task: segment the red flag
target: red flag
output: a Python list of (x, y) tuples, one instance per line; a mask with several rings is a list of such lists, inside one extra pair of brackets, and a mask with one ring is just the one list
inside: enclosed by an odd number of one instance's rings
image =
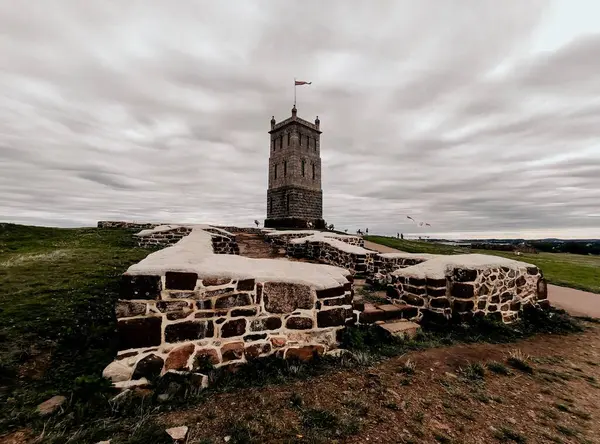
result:
[(309, 85), (313, 82), (299, 81), (295, 81), (295, 86), (304, 85)]

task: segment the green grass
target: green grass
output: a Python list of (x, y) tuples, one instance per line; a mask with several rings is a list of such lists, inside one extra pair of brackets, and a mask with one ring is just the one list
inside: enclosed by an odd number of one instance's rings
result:
[(509, 252), (486, 250), (474, 250), (421, 241), (407, 240), (381, 236), (365, 236), (366, 240), (410, 253), (457, 254), (478, 253), (499, 256), (534, 264), (542, 270), (548, 282), (557, 285), (579, 289), (600, 294), (600, 256), (578, 255), (563, 253), (522, 254), (521, 257)]
[[(114, 307), (118, 294), (119, 275), (148, 254), (148, 250), (135, 248), (131, 230), (101, 230), (94, 228), (66, 229), (0, 224), (0, 403), (15, 414), (27, 406), (33, 406), (53, 394), (61, 394), (77, 391), (77, 377), (98, 378), (104, 366), (112, 360), (116, 352)], [(42, 372), (41, 379), (27, 370), (43, 362), (51, 371)], [(0, 415), (0, 432), (5, 421), (16, 422), (10, 415)]]

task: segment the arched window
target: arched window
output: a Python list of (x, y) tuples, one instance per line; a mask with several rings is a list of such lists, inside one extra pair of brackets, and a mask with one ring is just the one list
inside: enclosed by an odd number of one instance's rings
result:
[(306, 163), (304, 159), (303, 158), (301, 165), (301, 173), (304, 178), (305, 176), (305, 163)]
[(302, 146), (302, 134), (299, 134), (299, 146)]
[(288, 131), (287, 136), (287, 145), (290, 146), (290, 139), (291, 135)]
[(284, 135), (280, 136), (280, 149), (282, 149), (283, 145), (283, 136)]
[(288, 176), (287, 175), (287, 161), (284, 161), (284, 177)]
[(274, 179), (277, 179), (277, 173), (278, 167), (277, 169), (278, 165), (276, 164), (275, 163), (274, 170)]
[(315, 165), (316, 164), (312, 163), (312, 179), (314, 180), (316, 176), (315, 171)]

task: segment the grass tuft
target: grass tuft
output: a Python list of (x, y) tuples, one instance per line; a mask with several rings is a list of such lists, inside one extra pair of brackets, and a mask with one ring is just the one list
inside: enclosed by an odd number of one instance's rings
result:
[(512, 367), (516, 369), (526, 373), (533, 374), (534, 370), (530, 363), (530, 357), (519, 349), (515, 349), (510, 352), (506, 362)]

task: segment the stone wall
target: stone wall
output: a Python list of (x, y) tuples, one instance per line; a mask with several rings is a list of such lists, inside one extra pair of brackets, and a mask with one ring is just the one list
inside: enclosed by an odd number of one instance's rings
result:
[(159, 247), (164, 248), (176, 244), (184, 237), (190, 234), (195, 226), (211, 235), (212, 249), (213, 253), (218, 254), (239, 254), (239, 247), (235, 235), (225, 230), (215, 227), (200, 225), (188, 225), (184, 226), (176, 225), (164, 225), (141, 231), (140, 233), (135, 234), (139, 247)]
[(212, 240), (213, 252), (216, 254), (232, 254), (239, 255), (240, 251), (235, 236), (226, 236), (222, 235), (214, 234), (211, 240)]
[(377, 253), (360, 247), (344, 243), (337, 239), (329, 238), (322, 238), (315, 240), (305, 240), (300, 238), (295, 241), (288, 242), (286, 248), (286, 254), (291, 257), (312, 259), (322, 263), (333, 265), (349, 270), (353, 275), (358, 274), (362, 275), (367, 273), (368, 268), (373, 268), (374, 257)]
[(96, 224), (98, 228), (109, 229), (109, 228), (134, 229), (150, 229), (160, 225), (164, 225), (165, 224), (153, 223), (139, 223), (135, 222), (113, 221), (100, 221)]
[(509, 324), (518, 319), (524, 306), (528, 304), (543, 306), (547, 304), (547, 293), (546, 282), (540, 270), (532, 265), (506, 259), (497, 264), (479, 265), (467, 267), (456, 264), (449, 264), (442, 275), (435, 273), (430, 274), (414, 273), (416, 266), (398, 270), (391, 274), (392, 284), (388, 287), (387, 296), (393, 303), (410, 307), (412, 311), (412, 320), (419, 321), (424, 320), (442, 321), (454, 318), (465, 322), (475, 317), (489, 317)]
[(245, 362), (256, 358), (274, 354), (283, 358), (297, 357), (303, 359), (312, 357), (313, 353), (321, 354), (337, 346), (336, 333), (345, 326), (356, 322), (359, 313), (352, 310), (352, 284), (350, 275), (346, 284), (318, 290), (309, 285), (272, 281), (257, 281), (253, 279), (233, 279), (221, 276), (198, 278), (197, 273), (179, 272), (168, 272), (163, 275), (123, 275), (121, 298), (116, 306), (117, 326), (120, 347), (116, 360), (106, 368), (104, 373), (117, 383), (132, 380), (149, 379), (171, 370), (198, 371), (205, 360), (217, 367)]
[(216, 228), (227, 231), (233, 233), (244, 233), (261, 235), (263, 234), (263, 230), (262, 228), (252, 227), (245, 227), (225, 226), (215, 226), (215, 229)]
[(184, 226), (174, 226), (173, 228), (157, 231), (151, 229), (146, 233), (143, 231), (135, 235), (137, 239), (138, 246), (145, 248), (152, 248), (159, 247), (163, 248), (176, 243), (191, 232), (192, 228)]
[(265, 222), (265, 226), (271, 226), (272, 224), (266, 221), (288, 218), (295, 218), (307, 221), (315, 221), (322, 220), (322, 191), (303, 188), (295, 186), (283, 186), (267, 190), (267, 218)]
[(364, 240), (362, 237), (340, 234), (332, 232), (326, 232), (314, 230), (291, 230), (289, 231), (270, 231), (264, 232), (266, 241), (280, 247), (287, 247), (287, 244), (293, 239), (304, 238), (308, 238), (311, 236), (318, 236), (330, 238), (338, 240), (348, 244), (357, 246), (364, 247)]

